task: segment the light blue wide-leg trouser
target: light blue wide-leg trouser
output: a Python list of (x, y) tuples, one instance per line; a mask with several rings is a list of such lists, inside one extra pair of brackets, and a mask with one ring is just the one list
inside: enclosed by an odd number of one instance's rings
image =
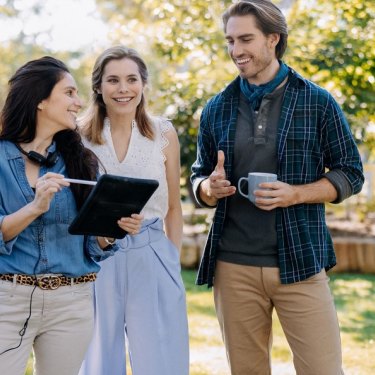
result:
[(121, 248), (115, 255), (101, 262), (101, 269), (95, 284), (95, 324), (93, 338), (80, 371), (79, 375), (126, 375), (125, 350), (125, 333), (128, 339), (132, 371), (133, 375), (187, 375), (189, 371), (189, 343), (185, 291), (180, 272), (179, 254), (176, 248), (164, 234), (162, 221), (158, 219), (146, 220), (140, 232), (134, 236), (127, 236), (119, 243)]

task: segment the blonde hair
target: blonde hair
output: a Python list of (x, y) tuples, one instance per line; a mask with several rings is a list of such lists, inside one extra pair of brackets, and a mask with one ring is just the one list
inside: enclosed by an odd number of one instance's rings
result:
[[(96, 60), (92, 74), (92, 92), (89, 106), (82, 116), (78, 119), (78, 124), (81, 129), (83, 135), (91, 142), (97, 144), (103, 144), (102, 132), (106, 115), (106, 107), (101, 94), (98, 93), (101, 84), (105, 66), (112, 60), (120, 60), (125, 58), (133, 61), (137, 64), (143, 85), (146, 85), (148, 81), (148, 71), (145, 63), (136, 50), (122, 46), (115, 46), (105, 50)], [(140, 102), (137, 107), (135, 118), (137, 125), (141, 134), (149, 139), (153, 139), (154, 135), (150, 118), (146, 111), (146, 102), (143, 92), (142, 97)]]

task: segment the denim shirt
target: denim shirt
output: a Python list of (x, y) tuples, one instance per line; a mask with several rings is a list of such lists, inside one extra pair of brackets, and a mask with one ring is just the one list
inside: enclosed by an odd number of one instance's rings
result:
[[(37, 218), (14, 238), (5, 242), (1, 230), (1, 225), (5, 216), (14, 213), (34, 200), (35, 194), (28, 182), (25, 171), (25, 162), (20, 152), (12, 142), (1, 140), (0, 146), (0, 274), (43, 274), (48, 273), (65, 275), (69, 277), (77, 277), (92, 272), (98, 272), (100, 267), (96, 262), (104, 259), (113, 254), (118, 248), (116, 244), (110, 251), (103, 251), (99, 246), (95, 237), (90, 236), (72, 235), (68, 233), (68, 226), (77, 214), (76, 204), (70, 188), (65, 187), (54, 195), (48, 211)], [(66, 170), (64, 160), (60, 156), (57, 162), (53, 167), (40, 166), (40, 177), (48, 172), (60, 173), (66, 176)], [(51, 144), (49, 151), (54, 151), (56, 144)]]

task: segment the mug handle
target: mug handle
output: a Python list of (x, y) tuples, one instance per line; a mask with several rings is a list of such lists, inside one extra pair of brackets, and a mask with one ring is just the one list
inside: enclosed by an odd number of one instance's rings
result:
[(241, 184), (242, 180), (247, 180), (247, 177), (241, 177), (238, 182), (238, 190), (241, 195), (246, 198), (248, 198), (248, 196), (244, 194), (241, 190)]

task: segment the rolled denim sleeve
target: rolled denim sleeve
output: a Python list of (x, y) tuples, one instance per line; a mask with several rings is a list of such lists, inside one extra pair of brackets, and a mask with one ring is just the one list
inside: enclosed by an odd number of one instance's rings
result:
[(3, 234), (1, 230), (2, 223), (5, 217), (4, 215), (0, 215), (0, 255), (10, 255), (12, 252), (13, 246), (16, 241), (18, 236), (14, 237), (12, 240), (4, 242)]
[(86, 249), (89, 255), (94, 261), (99, 262), (104, 260), (109, 257), (114, 255), (116, 251), (118, 251), (119, 247), (116, 241), (109, 250), (102, 251), (104, 250), (100, 248), (96, 236), (88, 236), (86, 239)]

